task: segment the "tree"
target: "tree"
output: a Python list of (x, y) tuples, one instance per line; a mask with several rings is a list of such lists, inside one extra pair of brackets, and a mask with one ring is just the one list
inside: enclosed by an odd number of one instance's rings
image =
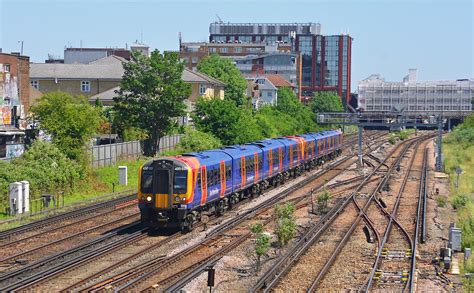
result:
[(263, 226), (260, 222), (255, 224), (251, 226), (251, 231), (254, 235), (255, 241), (255, 254), (257, 258), (256, 265), (256, 270), (259, 271), (261, 266), (261, 257), (265, 254), (266, 254), (270, 246), (270, 237), (266, 234), (263, 233)]
[(241, 144), (257, 140), (263, 138), (262, 133), (251, 112), (243, 108), (239, 107), (232, 101), (226, 99), (222, 100), (216, 98), (206, 99), (200, 98), (196, 103), (193, 118), (196, 128), (200, 131), (206, 132), (211, 134), (218, 138), (224, 145)]
[(282, 87), (278, 89), (278, 99), (276, 109), (293, 117), (296, 121), (297, 128), (296, 130), (297, 134), (308, 132), (317, 131), (317, 126), (314, 120), (314, 115), (310, 108), (300, 102), (295, 94), (291, 88), (287, 87)]
[(198, 71), (206, 74), (221, 81), (225, 84), (225, 98), (231, 100), (235, 102), (237, 106), (246, 105), (246, 100), (245, 93), (247, 85), (246, 80), (242, 76), (238, 68), (227, 58), (223, 58), (216, 54), (212, 54), (212, 55), (203, 59), (199, 62), (197, 67)]
[(310, 103), (311, 108), (314, 113), (329, 112), (341, 112), (344, 110), (342, 105), (341, 98), (334, 92), (320, 91), (322, 92), (314, 92), (313, 97)]
[(43, 95), (31, 108), (32, 116), (39, 123), (41, 128), (52, 137), (52, 141), (67, 157), (75, 160), (85, 165), (87, 160), (86, 149), (86, 145), (89, 144), (91, 139), (98, 129), (104, 119), (101, 113), (101, 109), (91, 106), (85, 97), (79, 96), (75, 96), (62, 92), (54, 92)]
[(284, 206), (278, 205), (278, 203), (275, 207), (275, 214), (277, 218), (276, 233), (278, 240), (279, 245), (282, 247), (286, 245), (296, 234), (296, 221), (294, 216), (295, 206), (291, 203), (286, 203)]
[(122, 80), (120, 90), (117, 91), (117, 97), (114, 98), (115, 103), (114, 108), (116, 115), (122, 119), (126, 119), (126, 125), (138, 128), (144, 130), (147, 135), (147, 143), (150, 147), (145, 149), (145, 155), (155, 156), (159, 148), (159, 140), (177, 125), (176, 117), (184, 115), (185, 106), (184, 101), (189, 95), (191, 91), (190, 85), (184, 82), (181, 77), (184, 69), (184, 64), (180, 61), (178, 53), (174, 52), (169, 52), (161, 53), (157, 50), (151, 53), (151, 57), (144, 56), (138, 52), (132, 52), (131, 61), (123, 64), (125, 71)]

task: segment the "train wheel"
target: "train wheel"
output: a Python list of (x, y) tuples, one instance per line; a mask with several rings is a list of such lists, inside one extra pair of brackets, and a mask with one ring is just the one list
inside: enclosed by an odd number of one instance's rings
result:
[(225, 211), (225, 204), (224, 200), (220, 200), (216, 207), (216, 214), (218, 217), (223, 215)]
[(186, 233), (192, 231), (194, 227), (194, 219), (193, 215), (189, 214), (186, 218), (184, 222), (183, 223), (182, 227), (182, 231)]

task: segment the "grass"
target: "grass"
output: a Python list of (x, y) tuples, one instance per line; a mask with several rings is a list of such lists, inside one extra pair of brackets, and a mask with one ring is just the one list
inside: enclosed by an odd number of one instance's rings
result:
[[(457, 208), (457, 212), (458, 216), (457, 225), (462, 228), (462, 243), (463, 247), (474, 247), (474, 206), (473, 202), (474, 196), (474, 160), (472, 159), (474, 152), (474, 145), (463, 149), (459, 144), (453, 143), (446, 143), (442, 145), (445, 158), (445, 169), (450, 178), (450, 196), (449, 200), (452, 206)], [(461, 167), (463, 171), (459, 178), (459, 185), (457, 189), (455, 186), (456, 178), (457, 176), (455, 170), (457, 166)]]
[[(137, 189), (138, 183), (138, 171), (140, 166), (148, 160), (148, 158), (143, 158), (138, 160), (123, 160), (118, 162), (116, 166), (99, 167), (99, 168), (92, 169), (87, 179), (80, 183), (78, 187), (71, 193), (64, 196), (64, 205), (69, 206), (85, 200), (113, 193), (113, 183), (115, 183), (115, 193), (130, 190), (134, 193)], [(128, 186), (118, 185), (118, 181), (119, 175), (118, 166), (127, 166), (128, 170)], [(15, 223), (6, 224), (2, 225), (1, 229), (11, 228), (19, 223), (15, 221)], [(0, 216), (0, 220), (4, 220), (13, 218), (1, 212)], [(28, 217), (28, 221), (38, 219), (45, 216), (43, 215)], [(4, 211), (4, 206), (1, 210)]]

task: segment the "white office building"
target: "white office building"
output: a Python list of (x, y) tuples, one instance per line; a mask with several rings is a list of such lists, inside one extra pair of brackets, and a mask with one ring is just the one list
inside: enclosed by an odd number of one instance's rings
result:
[(436, 115), (441, 114), (445, 117), (462, 117), (470, 114), (474, 100), (474, 79), (460, 79), (453, 81), (418, 81), (416, 77), (417, 73), (417, 69), (410, 69), (408, 75), (404, 77), (402, 82), (388, 82), (378, 74), (374, 74), (359, 82), (358, 87), (358, 107), (361, 111), (368, 112), (386, 112), (395, 109), (403, 109), (407, 114), (418, 115)]

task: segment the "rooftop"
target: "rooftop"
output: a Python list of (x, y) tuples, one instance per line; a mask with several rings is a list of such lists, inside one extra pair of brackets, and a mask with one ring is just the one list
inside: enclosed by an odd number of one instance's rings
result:
[(53, 79), (57, 78), (64, 79), (114, 79), (121, 80), (124, 71), (122, 63), (127, 61), (119, 56), (109, 56), (92, 62), (87, 64), (71, 64), (49, 63), (30, 63), (30, 79)]

